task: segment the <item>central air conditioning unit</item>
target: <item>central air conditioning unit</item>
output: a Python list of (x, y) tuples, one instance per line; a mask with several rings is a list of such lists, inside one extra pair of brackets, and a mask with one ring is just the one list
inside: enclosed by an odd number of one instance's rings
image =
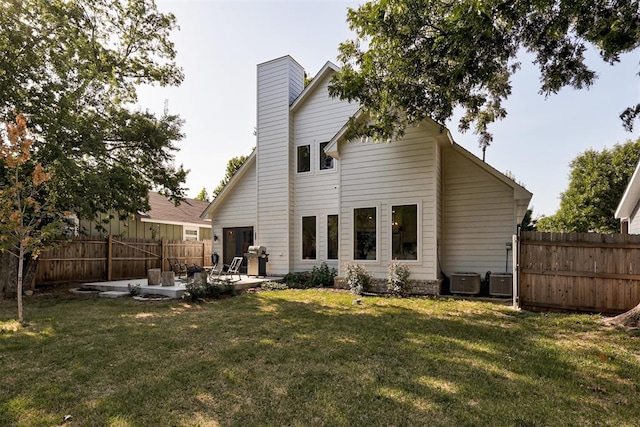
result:
[(496, 296), (513, 296), (512, 274), (506, 273), (491, 273), (489, 281), (489, 291), (491, 295)]
[(450, 292), (454, 294), (480, 294), (480, 275), (476, 273), (453, 273), (451, 276)]

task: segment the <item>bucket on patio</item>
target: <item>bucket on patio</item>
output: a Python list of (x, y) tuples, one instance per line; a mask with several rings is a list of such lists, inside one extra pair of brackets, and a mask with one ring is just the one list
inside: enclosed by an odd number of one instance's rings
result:
[(148, 274), (147, 276), (148, 280), (148, 285), (160, 285), (161, 283), (161, 269), (159, 268), (155, 268), (151, 269), (148, 269)]

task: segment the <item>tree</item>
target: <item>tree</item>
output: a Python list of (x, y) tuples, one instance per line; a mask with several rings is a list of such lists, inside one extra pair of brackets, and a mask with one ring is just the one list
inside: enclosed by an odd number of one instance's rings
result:
[(24, 261), (25, 255), (29, 254), (35, 258), (41, 248), (47, 245), (49, 241), (61, 233), (63, 223), (61, 214), (52, 208), (55, 204), (52, 191), (47, 191), (47, 182), (51, 179), (51, 175), (45, 171), (40, 163), (33, 162), (32, 157), (33, 140), (29, 139), (25, 118), (19, 114), (14, 123), (5, 123), (1, 140), (0, 155), (1, 172), (4, 184), (0, 192), (0, 251), (7, 252), (17, 258), (18, 262), (16, 275), (18, 307), (18, 322), (24, 322), (22, 299)]
[(137, 99), (136, 88), (141, 84), (178, 85), (184, 76), (175, 63), (175, 51), (168, 34), (177, 27), (174, 15), (159, 13), (153, 0), (77, 0), (61, 1), (39, 0), (0, 0), (0, 102), (0, 122), (8, 122), (20, 111), (29, 122), (33, 161), (40, 164), (51, 176), (45, 191), (50, 193), (55, 212), (73, 212), (81, 218), (92, 219), (99, 213), (117, 212), (122, 218), (129, 213), (148, 210), (148, 191), (157, 190), (177, 202), (185, 197), (182, 185), (188, 171), (174, 165), (176, 147), (173, 143), (182, 138), (180, 117), (171, 115), (157, 117), (147, 112), (135, 111), (131, 108)]
[(195, 200), (205, 201), (209, 201), (209, 198), (208, 193), (205, 187), (203, 187), (199, 193), (195, 196)]
[(228, 161), (226, 169), (226, 173), (224, 177), (213, 191), (212, 193), (214, 198), (221, 192), (231, 179), (244, 163), (248, 158), (248, 156), (243, 155), (234, 157)]
[(527, 209), (521, 223), (521, 230), (524, 231), (536, 231), (537, 229), (537, 220), (532, 218), (533, 213), (533, 209)]
[[(417, 123), (428, 117), (444, 125), (456, 108), (461, 108), (463, 115), (459, 122), (459, 131), (466, 132), (472, 125), (483, 149), (493, 140), (487, 125), (506, 116), (507, 112), (502, 104), (511, 93), (510, 77), (519, 69), (517, 54), (522, 50), (532, 53), (541, 72), (540, 93), (546, 96), (556, 93), (565, 86), (581, 89), (593, 85), (597, 76), (585, 63), (584, 52), (588, 46), (593, 46), (605, 62), (614, 65), (622, 53), (634, 50), (640, 43), (640, 13), (637, 0), (622, 0), (618, 1), (542, 0), (373, 0), (348, 11), (348, 21), (358, 38), (343, 42), (339, 47), (339, 60), (343, 68), (335, 76), (330, 87), (330, 95), (361, 103), (364, 120), (351, 120), (347, 135), (386, 140), (402, 135), (407, 125)], [(628, 108), (621, 116), (629, 130), (640, 113), (640, 104)]]
[(557, 212), (551, 216), (540, 218), (537, 223), (537, 230), (542, 231), (587, 232), (592, 231), (603, 233), (616, 233), (619, 229), (619, 222), (614, 218), (615, 211), (640, 158), (640, 138), (634, 142), (630, 140), (623, 144), (615, 144), (613, 148), (600, 151), (588, 150), (578, 155), (570, 164), (571, 170), (568, 188), (560, 195), (560, 206)]
[(181, 139), (181, 120), (176, 116), (166, 115), (158, 118), (147, 112), (131, 111), (131, 104), (137, 101), (136, 87), (141, 84), (178, 85), (184, 76), (174, 62), (175, 51), (168, 37), (170, 31), (176, 27), (174, 15), (158, 13), (153, 0), (81, 0), (65, 1), (31, 0), (20, 1), (0, 0), (0, 70), (0, 114), (5, 122), (21, 111), (28, 119), (34, 142), (34, 157), (52, 173), (52, 187), (59, 188), (58, 207), (77, 213), (82, 218), (92, 218), (96, 213), (115, 211), (125, 214), (148, 210), (147, 192), (156, 189), (176, 199), (184, 198), (184, 191), (180, 186), (187, 176), (183, 168), (174, 166), (175, 141)]

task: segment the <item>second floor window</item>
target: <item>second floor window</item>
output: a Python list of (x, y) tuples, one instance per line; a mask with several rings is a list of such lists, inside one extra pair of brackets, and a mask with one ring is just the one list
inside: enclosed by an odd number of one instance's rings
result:
[(310, 145), (303, 145), (297, 147), (297, 172), (300, 173), (309, 172), (311, 164)]
[(328, 142), (324, 142), (319, 144), (319, 168), (320, 170), (324, 170), (333, 169), (334, 167), (334, 159), (326, 154), (324, 150), (328, 144)]

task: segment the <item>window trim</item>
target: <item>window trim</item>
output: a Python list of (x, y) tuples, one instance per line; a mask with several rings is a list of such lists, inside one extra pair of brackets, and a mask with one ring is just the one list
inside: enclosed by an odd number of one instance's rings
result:
[(405, 206), (412, 205), (416, 206), (416, 234), (416, 260), (396, 260), (399, 262), (410, 264), (420, 264), (422, 259), (422, 203), (415, 201), (390, 201), (388, 208), (389, 219), (388, 221), (389, 243), (389, 260), (394, 262), (393, 255), (393, 226), (392, 222), (393, 216), (393, 208), (396, 206)]
[[(380, 249), (380, 213), (381, 211), (379, 203), (371, 205), (371, 204), (359, 206), (353, 206), (351, 209), (351, 242), (350, 259), (354, 262), (361, 263), (374, 264), (379, 263), (381, 258)], [(358, 209), (375, 209), (376, 215), (376, 226), (375, 231), (376, 235), (375, 258), (370, 260), (364, 259), (356, 259), (354, 255), (355, 253), (355, 228), (356, 218), (355, 211)]]
[[(183, 241), (193, 240), (194, 241), (199, 241), (200, 239), (199, 227), (186, 225), (183, 225)], [(196, 232), (195, 237), (195, 239), (191, 238), (187, 239), (187, 231), (194, 231)]]

